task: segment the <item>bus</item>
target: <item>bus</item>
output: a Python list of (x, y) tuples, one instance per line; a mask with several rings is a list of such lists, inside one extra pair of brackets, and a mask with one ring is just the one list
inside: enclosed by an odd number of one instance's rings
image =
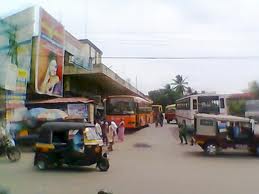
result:
[(176, 109), (176, 105), (174, 104), (170, 105), (167, 105), (165, 108), (165, 118), (168, 124), (169, 123), (172, 121), (176, 121), (177, 123), (176, 119), (176, 115), (175, 113)]
[(179, 126), (185, 121), (187, 128), (189, 128), (193, 129), (194, 125), (194, 114), (200, 113), (213, 114), (217, 115), (220, 114), (225, 115), (228, 113), (227, 108), (227, 101), (228, 95), (208, 94), (196, 94), (198, 95), (193, 95), (187, 96), (177, 100), (176, 103), (176, 117), (178, 125)]
[(115, 96), (110, 96), (105, 99), (105, 117), (107, 121), (113, 121), (117, 124), (119, 124), (122, 118), (124, 120), (125, 124), (125, 128), (130, 129), (134, 129), (143, 127), (148, 126), (148, 124), (152, 122), (152, 102), (143, 98), (134, 96), (126, 95), (119, 95)]

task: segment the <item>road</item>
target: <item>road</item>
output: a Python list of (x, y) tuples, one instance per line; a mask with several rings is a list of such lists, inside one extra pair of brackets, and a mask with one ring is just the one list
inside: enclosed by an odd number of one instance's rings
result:
[(94, 194), (101, 189), (105, 189), (114, 193), (112, 194), (159, 194), (173, 193), (178, 194), (217, 194), (221, 193), (234, 194), (252, 194), (257, 193), (259, 176), (259, 160), (245, 152), (227, 152), (215, 157), (205, 157), (198, 146), (180, 145), (177, 136), (177, 127), (171, 124), (166, 125), (162, 128), (156, 128), (153, 126), (146, 128), (126, 136), (126, 142), (115, 145), (115, 150), (111, 153), (110, 160), (111, 166), (108, 172), (100, 172), (93, 167), (81, 168), (65, 168), (47, 171), (43, 172), (33, 168), (33, 154), (25, 152), (22, 156), (22, 160), (16, 163), (10, 163), (4, 158), (0, 158), (0, 185), (10, 188), (12, 194), (52, 194), (56, 193), (69, 194)]

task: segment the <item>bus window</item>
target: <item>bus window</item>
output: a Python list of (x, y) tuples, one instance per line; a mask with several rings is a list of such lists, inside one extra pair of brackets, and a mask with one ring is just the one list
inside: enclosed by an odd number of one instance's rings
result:
[(119, 114), (125, 115), (126, 114), (135, 114), (136, 112), (136, 107), (135, 102), (129, 99), (117, 98), (111, 98), (113, 99), (109, 99), (106, 103), (107, 103), (106, 111), (108, 115)]
[(221, 109), (225, 108), (225, 105), (224, 98), (220, 98), (220, 108), (223, 108)]
[(197, 110), (197, 100), (195, 99), (193, 99), (193, 110)]
[(200, 113), (215, 114), (219, 114), (220, 112), (219, 101), (219, 97), (217, 96), (199, 96), (198, 99), (199, 104), (198, 105), (198, 112)]

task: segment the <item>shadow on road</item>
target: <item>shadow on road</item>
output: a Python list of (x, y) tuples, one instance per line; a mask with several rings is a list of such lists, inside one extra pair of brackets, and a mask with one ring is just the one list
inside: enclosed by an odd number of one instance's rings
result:
[(208, 156), (203, 152), (188, 151), (184, 152), (184, 155), (188, 157), (193, 157), (208, 158), (206, 159), (210, 158), (213, 159), (217, 158), (232, 159), (245, 159), (247, 158), (256, 159), (258, 160), (259, 158), (255, 157), (254, 155), (249, 153), (250, 152), (223, 152), (216, 154), (218, 155), (212, 156)]
[(83, 173), (100, 172), (97, 168), (94, 167), (94, 165), (90, 167), (64, 167), (52, 168), (42, 171), (41, 171), (37, 169), (35, 169), (36, 173), (38, 171), (40, 173), (53, 173), (51, 172), (58, 173), (65, 173), (70, 172)]

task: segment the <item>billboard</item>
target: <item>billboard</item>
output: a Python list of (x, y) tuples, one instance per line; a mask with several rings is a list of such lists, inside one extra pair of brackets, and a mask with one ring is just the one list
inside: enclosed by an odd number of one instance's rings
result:
[(70, 116), (82, 118), (88, 118), (88, 112), (87, 105), (85, 104), (80, 103), (82, 104), (69, 104), (67, 105), (68, 115)]
[(41, 94), (45, 94), (53, 96), (63, 96), (63, 77), (64, 55), (64, 29), (63, 25), (56, 20), (51, 16), (44, 10), (40, 8), (40, 27), (39, 36), (37, 42), (36, 63), (35, 89), (37, 93)]

